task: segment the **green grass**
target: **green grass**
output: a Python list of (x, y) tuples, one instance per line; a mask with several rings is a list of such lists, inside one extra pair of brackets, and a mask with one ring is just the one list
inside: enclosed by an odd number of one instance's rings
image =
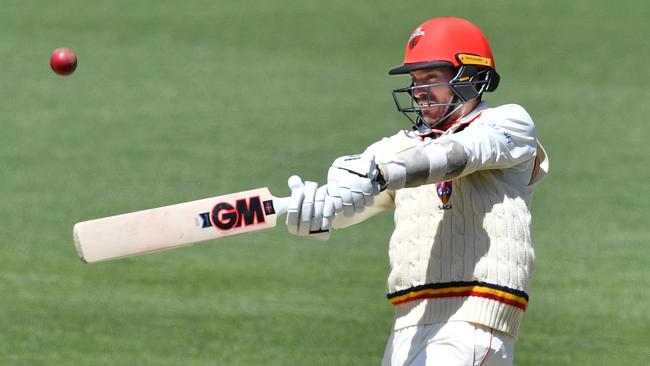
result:
[[(86, 219), (263, 186), (282, 196), (287, 193), (286, 178), (295, 173), (321, 182), (333, 157), (354, 152), (408, 124), (393, 108), (389, 92), (406, 81), (386, 76), (387, 70), (401, 62), (404, 43), (414, 26), (434, 15), (465, 15), (483, 28), (491, 41), (502, 80), (499, 91), (487, 97), (494, 104), (515, 102), (524, 105), (537, 121), (538, 132), (551, 157), (551, 172), (534, 197), (534, 223), (538, 263), (516, 355), (516, 365), (603, 365), (644, 364), (650, 355), (650, 314), (649, 225), (650, 189), (647, 69), (650, 5), (643, 1), (495, 1), (475, 3), (416, 1), (406, 3), (367, 1), (113, 1), (107, 2), (2, 0), (0, 42), (0, 175), (0, 364), (21, 365), (291, 365), (364, 365), (380, 363), (393, 312), (384, 295), (391, 214), (336, 233), (328, 244), (289, 237), (284, 228), (169, 252), (89, 266), (78, 263), (71, 239), (72, 224)], [(79, 71), (68, 79), (55, 76), (48, 68), (49, 52), (61, 46), (75, 48), (79, 57)]]

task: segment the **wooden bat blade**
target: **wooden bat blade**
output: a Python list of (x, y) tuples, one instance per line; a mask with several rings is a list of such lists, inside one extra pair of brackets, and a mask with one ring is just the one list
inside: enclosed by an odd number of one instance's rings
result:
[(252, 190), (129, 213), (81, 222), (74, 225), (73, 232), (75, 246), (80, 257), (85, 263), (93, 263), (181, 247), (204, 241), (258, 231), (275, 227), (277, 216), (286, 212), (288, 198), (274, 198), (266, 187)]

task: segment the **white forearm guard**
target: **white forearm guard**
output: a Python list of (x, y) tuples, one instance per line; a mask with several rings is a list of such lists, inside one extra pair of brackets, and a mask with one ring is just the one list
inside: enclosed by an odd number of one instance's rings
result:
[(387, 189), (393, 190), (444, 181), (458, 176), (463, 170), (467, 163), (467, 156), (462, 145), (454, 141), (434, 141), (428, 144), (415, 147), (404, 151), (398, 154), (389, 156), (377, 155), (377, 162)]

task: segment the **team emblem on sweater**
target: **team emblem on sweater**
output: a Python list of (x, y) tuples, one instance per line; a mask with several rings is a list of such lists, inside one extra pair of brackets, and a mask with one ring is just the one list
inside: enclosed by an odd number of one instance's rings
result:
[(445, 181), (447, 182), (436, 183), (436, 191), (441, 203), (438, 207), (438, 209), (443, 210), (451, 209), (452, 207), (450, 201), (452, 193), (452, 181)]

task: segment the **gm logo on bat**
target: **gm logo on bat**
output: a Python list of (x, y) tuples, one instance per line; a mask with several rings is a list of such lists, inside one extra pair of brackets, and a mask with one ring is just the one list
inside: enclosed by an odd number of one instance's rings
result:
[(247, 198), (239, 199), (234, 202), (220, 202), (215, 205), (210, 212), (206, 212), (199, 214), (201, 221), (201, 228), (206, 228), (214, 226), (217, 230), (225, 231), (258, 224), (264, 223), (266, 215), (276, 214), (275, 212), (272, 200), (262, 201), (259, 196), (254, 196)]

